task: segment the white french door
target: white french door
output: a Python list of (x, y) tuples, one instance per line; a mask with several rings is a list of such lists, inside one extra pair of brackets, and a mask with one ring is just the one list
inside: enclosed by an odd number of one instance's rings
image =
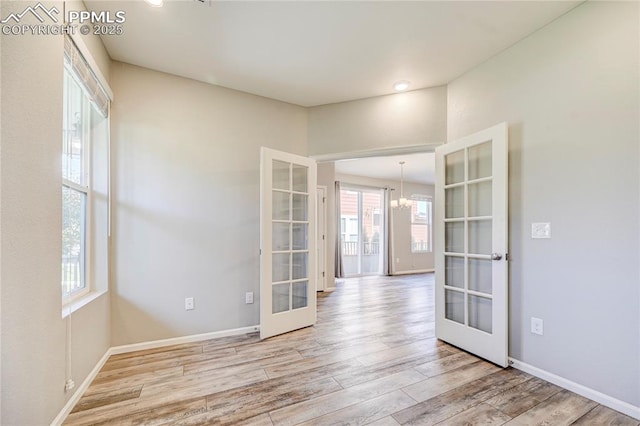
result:
[(508, 365), (508, 280), (507, 243), (508, 239), (507, 193), (508, 147), (506, 122), (485, 130), (436, 148), (436, 262), (436, 334), (438, 338), (504, 367)]
[(261, 152), (261, 240), (260, 319), (262, 339), (312, 325), (316, 322), (316, 259), (316, 162), (311, 159), (262, 147)]

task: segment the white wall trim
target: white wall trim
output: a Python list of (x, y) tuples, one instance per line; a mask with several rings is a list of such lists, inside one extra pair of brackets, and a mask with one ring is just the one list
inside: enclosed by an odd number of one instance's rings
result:
[(103, 356), (75, 392), (52, 422), (50, 426), (58, 426), (62, 424), (105, 364), (110, 356), (113, 355), (180, 344), (189, 343), (217, 338), (245, 334), (260, 331), (260, 325), (206, 333), (152, 341), (138, 343), (113, 347), (108, 348)]
[(422, 269), (420, 270), (412, 270), (398, 271), (394, 271), (392, 275), (392, 276), (399, 275), (404, 275), (417, 274), (435, 272), (435, 269)]
[(95, 366), (75, 392), (67, 402), (63, 408), (52, 422), (51, 426), (57, 426), (61, 425), (70, 413), (99, 372), (107, 361), (111, 354), (111, 348), (109, 348)]
[(533, 366), (516, 359), (510, 357), (509, 362), (512, 367), (525, 372), (590, 399), (610, 408), (640, 420), (640, 407), (635, 406), (605, 394), (549, 372)]
[(252, 326), (234, 329), (206, 333), (152, 341), (138, 343), (113, 347), (110, 348), (110, 354), (113, 355), (168, 346), (180, 344), (196, 342), (206, 340), (223, 337), (239, 335), (249, 333), (260, 331), (260, 325)]
[(430, 152), (434, 152), (436, 147), (446, 143), (444, 142), (440, 143), (428, 143), (416, 145), (394, 147), (365, 150), (344, 152), (339, 153), (321, 154), (310, 155), (309, 157), (314, 159), (318, 162), (328, 162), (347, 159), (386, 156)]

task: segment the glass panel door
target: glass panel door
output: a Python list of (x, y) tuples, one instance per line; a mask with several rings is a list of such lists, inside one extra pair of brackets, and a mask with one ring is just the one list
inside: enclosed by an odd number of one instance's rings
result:
[(340, 195), (340, 212), (341, 242), (344, 276), (378, 275), (382, 274), (383, 264), (383, 250), (384, 222), (383, 193), (381, 189), (366, 189), (359, 187), (344, 185)]
[(261, 304), (261, 337), (265, 338), (311, 325), (315, 322), (315, 289), (316, 285), (315, 262), (316, 258), (315, 241), (309, 239), (315, 237), (316, 169), (314, 160), (264, 148), (262, 152), (261, 203), (261, 288), (260, 296)]
[(440, 243), (436, 250), (436, 333), (439, 338), (485, 358), (499, 365), (506, 366), (507, 360), (507, 191), (507, 138), (506, 123), (460, 140), (443, 145), (436, 150), (437, 175), (436, 184), (436, 198), (443, 201), (437, 205), (436, 234)]

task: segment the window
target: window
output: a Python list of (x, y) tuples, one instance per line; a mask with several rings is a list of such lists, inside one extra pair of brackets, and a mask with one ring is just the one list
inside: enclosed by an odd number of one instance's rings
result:
[(430, 197), (418, 195), (412, 195), (411, 218), (411, 249), (412, 253), (424, 253), (432, 251), (432, 200)]
[(64, 79), (63, 84), (64, 99), (63, 103), (62, 190), (62, 274), (61, 279), (63, 300), (68, 301), (88, 292), (93, 284), (106, 288), (108, 261), (107, 257), (108, 239), (108, 99), (96, 79), (71, 40), (65, 39)]

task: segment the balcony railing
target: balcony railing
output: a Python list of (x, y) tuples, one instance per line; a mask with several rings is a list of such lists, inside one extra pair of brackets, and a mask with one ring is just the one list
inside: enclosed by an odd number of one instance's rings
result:
[(429, 252), (431, 251), (430, 242), (428, 241), (413, 241), (412, 244), (412, 252), (414, 253)]
[(62, 289), (65, 294), (70, 294), (84, 287), (82, 276), (82, 265), (79, 256), (63, 256), (62, 261)]
[[(358, 255), (358, 241), (342, 241), (342, 256), (354, 256)], [(363, 242), (362, 245), (363, 252), (361, 253), (364, 255), (376, 255), (380, 253), (380, 242)]]

